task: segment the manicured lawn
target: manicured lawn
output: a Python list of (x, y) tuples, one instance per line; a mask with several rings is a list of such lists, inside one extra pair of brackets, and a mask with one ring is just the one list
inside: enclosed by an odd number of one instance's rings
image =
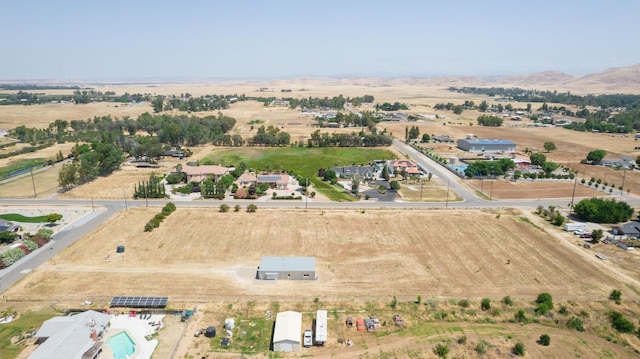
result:
[(0, 352), (3, 359), (9, 359), (16, 358), (24, 348), (24, 346), (16, 345), (11, 345), (11, 337), (23, 335), (28, 332), (37, 330), (42, 324), (46, 320), (58, 315), (58, 314), (49, 309), (47, 310), (22, 314), (19, 318), (9, 323), (0, 325)]
[(333, 186), (317, 177), (317, 171), (321, 168), (328, 168), (338, 166), (365, 165), (374, 160), (381, 159), (387, 160), (397, 158), (392, 152), (386, 149), (370, 148), (302, 148), (298, 147), (290, 148), (264, 148), (246, 147), (244, 148), (231, 148), (217, 149), (200, 161), (201, 164), (213, 164), (236, 165), (243, 161), (251, 168), (264, 171), (285, 170), (307, 178), (313, 183), (314, 188), (334, 201), (351, 201), (355, 199), (343, 189), (337, 186)]
[(13, 222), (32, 223), (45, 223), (47, 222), (46, 215), (44, 216), (27, 217), (20, 214), (11, 213), (9, 214), (2, 214), (0, 215), (0, 219), (2, 219)]

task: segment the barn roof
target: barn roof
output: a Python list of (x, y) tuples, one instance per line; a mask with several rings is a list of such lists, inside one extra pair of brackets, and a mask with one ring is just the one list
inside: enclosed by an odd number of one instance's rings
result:
[(262, 257), (260, 265), (260, 271), (271, 271), (275, 272), (288, 271), (292, 272), (295, 271), (315, 271), (316, 265), (316, 257)]
[(275, 326), (273, 340), (274, 343), (284, 341), (291, 341), (299, 343), (302, 325), (302, 315), (300, 312), (288, 311), (277, 313)]
[(461, 139), (458, 141), (463, 141), (469, 143), (469, 144), (488, 145), (516, 145), (516, 143), (512, 141), (508, 140), (498, 139)]

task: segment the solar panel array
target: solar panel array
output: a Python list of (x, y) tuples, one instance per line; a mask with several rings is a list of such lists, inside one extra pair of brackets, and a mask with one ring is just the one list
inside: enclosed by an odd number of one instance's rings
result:
[(112, 298), (111, 307), (119, 307), (142, 308), (164, 308), (167, 303), (168, 297), (141, 297), (121, 296), (117, 296)]

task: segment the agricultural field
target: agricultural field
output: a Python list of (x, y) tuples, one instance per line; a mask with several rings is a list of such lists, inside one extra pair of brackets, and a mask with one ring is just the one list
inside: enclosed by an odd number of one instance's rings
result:
[[(548, 198), (572, 198), (574, 186), (574, 181), (552, 182), (541, 181), (525, 182), (514, 182), (501, 179), (492, 180), (468, 180), (467, 183), (474, 187), (488, 198), (495, 199), (525, 199)], [(575, 198), (583, 197), (608, 196), (609, 192), (604, 192), (578, 184), (575, 187)]]

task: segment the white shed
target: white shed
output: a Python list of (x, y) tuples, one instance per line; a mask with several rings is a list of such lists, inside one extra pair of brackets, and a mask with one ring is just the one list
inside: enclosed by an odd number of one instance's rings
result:
[(302, 315), (300, 312), (288, 311), (277, 313), (273, 339), (273, 351), (278, 352), (287, 352), (300, 351), (301, 343)]

